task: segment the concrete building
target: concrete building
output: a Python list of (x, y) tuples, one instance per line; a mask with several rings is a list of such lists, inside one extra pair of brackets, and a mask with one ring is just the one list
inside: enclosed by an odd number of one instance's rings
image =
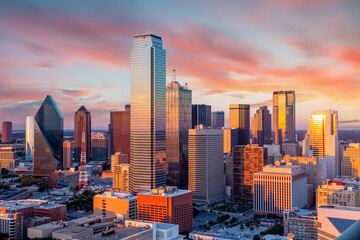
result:
[(204, 125), (206, 129), (207, 128), (211, 127), (211, 107), (210, 105), (200, 104), (193, 104), (192, 107), (192, 128), (194, 128), (198, 125)]
[(108, 191), (102, 194), (94, 195), (93, 211), (95, 215), (100, 215), (109, 217), (114, 216), (114, 217), (118, 216), (125, 220), (130, 219), (136, 219), (137, 213), (137, 209), (136, 205), (137, 201), (137, 197), (129, 193)]
[(99, 132), (95, 133), (96, 132), (92, 132), (91, 135), (91, 142), (92, 150), (91, 148), (92, 156), (92, 161), (107, 161), (108, 156), (107, 155), (108, 151), (107, 149), (108, 145), (107, 140), (105, 137), (103, 133)]
[(192, 126), (192, 91), (188, 89), (188, 85), (183, 86), (178, 82), (176, 81), (175, 70), (174, 68), (173, 77), (173, 81), (167, 85), (166, 90), (166, 141), (167, 185), (176, 186), (180, 188), (187, 188), (188, 184), (188, 131)]
[(224, 149), (224, 153), (228, 153), (232, 152), (233, 147), (234, 147), (237, 145), (239, 145), (239, 133), (238, 129), (227, 129), (223, 128), (222, 131), (223, 129)]
[(0, 211), (0, 233), (7, 234), (9, 237), (9, 239), (16, 240), (23, 239), (23, 218), (21, 214), (19, 213), (1, 213)]
[(317, 219), (316, 211), (312, 211), (301, 209), (293, 209), (291, 210), (284, 210), (283, 215), (284, 232), (284, 236), (287, 236), (289, 234), (293, 234), (295, 237), (295, 239), (318, 240), (318, 232), (317, 230), (319, 225)]
[(343, 153), (343, 157), (341, 163), (341, 175), (344, 176), (348, 176), (358, 178), (360, 178), (360, 143), (350, 143), (349, 145)]
[(229, 154), (225, 156), (225, 169), (226, 179), (225, 184), (229, 186), (233, 187), (234, 173), (233, 155)]
[(307, 132), (304, 137), (304, 140), (302, 142), (302, 156), (305, 157), (313, 157), (313, 153), (312, 148), (310, 144), (310, 137), (309, 130), (307, 130)]
[(191, 233), (192, 229), (192, 219), (193, 215), (192, 204), (192, 192), (185, 190), (181, 190), (174, 187), (160, 187), (151, 191), (143, 192), (137, 194), (137, 202), (138, 220), (142, 220), (149, 221), (175, 224), (179, 225), (179, 231), (182, 232), (186, 231)]
[(270, 145), (266, 144), (262, 147), (265, 148), (267, 148), (267, 155), (268, 153), (267, 161), (266, 165), (271, 164), (273, 164), (274, 165), (276, 161), (282, 162), (281, 161), (283, 156), (282, 155), (280, 151), (280, 145)]
[(254, 188), (253, 201), (255, 213), (261, 214), (272, 213), (280, 215), (283, 210), (289, 210), (295, 207), (300, 208), (305, 208), (307, 204), (306, 173), (299, 166), (288, 164), (284, 165), (280, 165), (276, 166), (270, 165), (265, 166), (262, 171), (254, 174)]
[(117, 191), (125, 192), (129, 192), (130, 191), (129, 178), (129, 164), (117, 164), (119, 165), (114, 165), (113, 180), (113, 189)]
[(340, 206), (359, 207), (359, 190), (357, 186), (346, 186), (343, 182), (331, 180), (327, 182), (325, 182), (322, 186), (318, 186), (317, 193), (317, 207), (329, 205)]
[(298, 142), (296, 141), (284, 141), (282, 145), (282, 154), (283, 156), (288, 155), (292, 157), (300, 156), (301, 155), (300, 146)]
[(212, 128), (218, 128), (220, 129), (224, 127), (224, 117), (225, 119), (224, 111), (216, 111), (212, 112), (212, 121), (211, 119), (212, 123)]
[(3, 123), (2, 121), (2, 141), (3, 145), (5, 143), (12, 143), (12, 122), (8, 121), (4, 121)]
[(296, 141), (295, 137), (296, 133), (295, 129), (296, 125), (295, 108), (295, 91), (273, 91), (273, 122), (274, 140), (274, 144), (277, 144), (281, 146), (286, 135), (288, 136), (289, 141)]
[(229, 107), (229, 128), (234, 128), (238, 129), (239, 133), (238, 132), (239, 140), (238, 144), (241, 145), (246, 145), (250, 144), (250, 105), (244, 104), (230, 104)]
[(0, 189), (0, 201), (3, 200), (16, 200), (25, 199), (30, 197), (31, 193), (29, 190), (25, 189)]
[(114, 111), (110, 112), (110, 149), (111, 155), (116, 154), (114, 153), (120, 152), (129, 156), (130, 156), (130, 114), (131, 108), (129, 104), (127, 104), (124, 111)]
[(75, 112), (74, 119), (74, 158), (75, 162), (80, 162), (81, 152), (82, 138), (82, 134), (84, 131), (85, 135), (86, 160), (88, 162), (90, 162), (92, 158), (91, 157), (91, 115), (89, 111), (83, 106), (82, 106)]
[(16, 156), (15, 149), (12, 147), (1, 147), (0, 150), (0, 166), (1, 168), (14, 169), (16, 164), (15, 165)]
[(233, 150), (233, 194), (235, 199), (253, 199), (253, 176), (255, 172), (262, 171), (267, 155), (266, 149), (262, 148), (257, 145), (250, 145), (246, 146), (235, 146)]
[(334, 240), (338, 237), (356, 222), (360, 219), (360, 208), (354, 207), (326, 206), (322, 206), (317, 209), (319, 227), (318, 225), (318, 240)]
[(73, 153), (72, 155), (73, 146), (72, 142), (68, 141), (64, 141), (63, 144), (63, 169), (69, 170), (68, 169), (72, 168), (73, 158), (72, 159)]
[(253, 117), (252, 120), (252, 144), (259, 144), (257, 145), (262, 146), (265, 144), (271, 144), (272, 142), (271, 120), (271, 113), (270, 115), (268, 108), (267, 110), (267, 106), (261, 106), (256, 112)]
[(189, 190), (193, 192), (193, 200), (196, 202), (211, 202), (222, 199), (224, 196), (224, 189), (225, 187), (224, 176), (223, 143), (223, 133), (221, 129), (204, 129), (198, 128), (198, 129), (189, 129)]
[(129, 159), (128, 161), (129, 156), (127, 154), (123, 154), (123, 153), (118, 152), (112, 155), (111, 156), (111, 172), (114, 172), (115, 169), (114, 168), (115, 165), (124, 164), (129, 164)]

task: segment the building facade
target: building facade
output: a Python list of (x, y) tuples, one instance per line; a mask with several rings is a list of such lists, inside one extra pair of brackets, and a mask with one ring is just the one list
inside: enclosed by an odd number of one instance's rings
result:
[(244, 104), (230, 104), (229, 107), (229, 119), (230, 123), (229, 126), (231, 129), (234, 128), (238, 129), (239, 133), (238, 132), (239, 140), (239, 145), (246, 145), (250, 144), (250, 105)]
[(103, 133), (97, 132), (98, 133), (92, 132), (91, 136), (92, 154), (92, 161), (107, 161), (108, 157), (107, 155), (108, 153), (107, 149), (108, 145), (107, 139), (105, 137)]
[(34, 158), (33, 160), (34, 176), (50, 176), (54, 171), (63, 167), (63, 134), (63, 117), (54, 101), (50, 95), (47, 95), (41, 106), (36, 114), (34, 118)]
[(91, 161), (91, 115), (89, 111), (83, 106), (82, 106), (75, 112), (74, 119), (74, 158), (75, 162), (80, 162), (82, 136), (83, 130), (85, 133), (86, 158), (87, 162)]
[(64, 141), (63, 144), (63, 169), (68, 169), (72, 168), (73, 158), (73, 143), (69, 141)]
[(212, 112), (212, 128), (223, 128), (224, 126), (224, 120), (225, 116), (224, 111), (216, 111)]
[(166, 159), (168, 166), (167, 185), (174, 186), (181, 188), (187, 188), (188, 184), (188, 131), (191, 127), (192, 121), (192, 91), (188, 89), (187, 85), (182, 86), (176, 81), (174, 80), (166, 86)]
[(287, 134), (289, 141), (296, 141), (295, 134), (296, 136), (295, 126), (296, 128), (295, 122), (296, 118), (295, 117), (295, 91), (273, 91), (273, 123), (274, 139), (274, 143), (277, 144), (282, 145), (283, 140)]
[(128, 161), (129, 156), (126, 154), (118, 153), (118, 152), (112, 155), (111, 156), (111, 172), (114, 172), (114, 166), (120, 164), (129, 164), (129, 159)]
[(252, 144), (259, 144), (257, 145), (262, 146), (265, 144), (271, 144), (272, 142), (271, 120), (271, 115), (269, 111), (266, 106), (262, 106), (258, 109), (257, 109), (252, 120)]
[(211, 107), (210, 105), (200, 104), (193, 104), (192, 107), (192, 128), (194, 128), (198, 125), (204, 125), (206, 128), (211, 127)]
[(33, 160), (34, 142), (34, 117), (32, 116), (28, 116), (26, 119), (26, 131), (25, 136), (26, 144), (25, 151), (26, 149), (25, 161), (27, 161), (32, 162)]
[(359, 190), (357, 186), (346, 186), (346, 184), (340, 181), (331, 180), (327, 182), (325, 182), (322, 186), (318, 186), (317, 193), (317, 207), (331, 205), (336, 206), (340, 206), (359, 207)]
[(16, 240), (23, 239), (23, 218), (21, 214), (19, 213), (0, 213), (0, 233), (7, 234), (8, 234), (9, 238), (9, 239)]
[(114, 165), (113, 178), (113, 189), (119, 191), (124, 192), (128, 192), (130, 191), (129, 184), (129, 164), (117, 164), (119, 165)]
[(343, 153), (343, 157), (341, 163), (341, 175), (344, 176), (348, 176), (358, 178), (360, 177), (360, 143), (350, 143), (349, 145)]
[(318, 232), (317, 230), (319, 225), (317, 219), (316, 212), (311, 211), (302, 209), (293, 209), (291, 210), (285, 210), (283, 213), (284, 232), (284, 236), (287, 236), (289, 234), (294, 234), (295, 239), (318, 240)]
[(15, 162), (16, 156), (15, 149), (12, 147), (1, 147), (0, 150), (0, 166), (1, 168), (14, 169), (15, 167)]
[(8, 121), (3, 121), (2, 124), (2, 143), (12, 143), (12, 122)]
[(165, 185), (166, 181), (164, 167), (160, 160), (166, 149), (166, 54), (161, 37), (151, 34), (144, 35), (135, 35), (133, 49), (131, 53), (131, 59), (130, 63), (131, 71), (131, 92), (130, 131), (130, 191), (134, 193), (146, 190), (150, 190)]
[(129, 104), (127, 104), (124, 111), (114, 111), (110, 112), (110, 148), (111, 154), (116, 154), (114, 153), (118, 152), (129, 155), (127, 156), (130, 156), (130, 114), (131, 108)]

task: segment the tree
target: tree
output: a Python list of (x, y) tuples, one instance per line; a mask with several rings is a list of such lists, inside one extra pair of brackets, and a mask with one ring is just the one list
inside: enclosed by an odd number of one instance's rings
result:
[(248, 220), (245, 224), (246, 227), (250, 227), (250, 222)]
[(253, 231), (254, 229), (252, 225), (250, 228), (250, 231)]
[(260, 240), (260, 236), (257, 234), (253, 236), (253, 240)]
[(241, 223), (240, 228), (242, 231), (244, 228), (244, 227), (243, 223)]
[(237, 218), (236, 217), (232, 217), (230, 221), (230, 224), (232, 224), (236, 222), (237, 220)]
[(229, 222), (227, 221), (224, 223), (226, 227), (227, 225), (228, 227)]

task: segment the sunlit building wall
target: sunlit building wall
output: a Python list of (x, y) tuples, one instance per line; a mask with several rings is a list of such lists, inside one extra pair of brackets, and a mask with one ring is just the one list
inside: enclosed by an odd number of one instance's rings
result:
[(130, 191), (129, 186), (129, 164), (117, 164), (119, 165), (114, 165), (113, 178), (113, 189), (118, 190), (116, 191), (128, 192)]
[(130, 114), (131, 108), (129, 104), (127, 104), (124, 111), (114, 111), (110, 112), (110, 142), (111, 154), (115, 154), (116, 152), (120, 152), (129, 156), (130, 156)]
[(239, 133), (238, 129), (229, 129), (223, 128), (222, 131), (223, 129), (224, 149), (224, 153), (228, 153), (232, 151), (233, 147), (234, 147), (237, 145), (239, 145)]
[(26, 119), (26, 131), (25, 135), (26, 145), (26, 151), (25, 160), (30, 162), (33, 161), (34, 140), (34, 117), (32, 116), (28, 116)]
[(91, 115), (89, 111), (83, 106), (82, 106), (75, 112), (74, 119), (74, 161), (76, 162), (80, 162), (81, 149), (82, 141), (82, 134), (84, 131), (85, 135), (86, 160), (87, 162), (91, 161)]
[(165, 172), (160, 161), (166, 149), (166, 52), (163, 48), (163, 43), (161, 37), (151, 34), (139, 35), (134, 36), (133, 49), (131, 53), (130, 67), (131, 71), (131, 97), (130, 126), (130, 191), (134, 193), (141, 191), (150, 190), (165, 185)]
[(329, 205), (355, 207), (359, 207), (359, 190), (357, 186), (347, 186), (344, 182), (331, 180), (327, 182), (324, 182), (323, 186), (318, 186), (317, 193), (317, 207)]
[(343, 153), (343, 159), (341, 162), (341, 175), (344, 176), (349, 176), (353, 177), (358, 178), (360, 177), (360, 143), (350, 143), (349, 145)]
[(2, 143), (12, 143), (12, 122), (8, 121), (4, 121), (3, 123), (2, 121)]
[(63, 144), (63, 167), (64, 169), (68, 169), (72, 168), (73, 158), (73, 143), (69, 141), (64, 141)]
[(229, 127), (238, 129), (239, 133), (239, 145), (246, 145), (250, 144), (250, 105), (244, 104), (230, 104), (229, 107), (229, 120), (230, 122)]
[(261, 106), (256, 112), (253, 117), (252, 120), (252, 144), (257, 144), (261, 146), (265, 144), (271, 144), (272, 142), (271, 121), (271, 113), (270, 115), (268, 108), (267, 110), (267, 106)]
[(15, 167), (15, 160), (16, 156), (15, 149), (12, 147), (1, 147), (0, 150), (0, 168), (14, 169)]

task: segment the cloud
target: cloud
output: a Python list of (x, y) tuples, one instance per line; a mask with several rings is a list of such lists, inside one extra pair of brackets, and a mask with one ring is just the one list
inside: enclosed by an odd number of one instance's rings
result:
[(358, 119), (355, 119), (351, 120), (344, 120), (338, 122), (341, 124), (347, 124), (360, 123), (360, 120)]

